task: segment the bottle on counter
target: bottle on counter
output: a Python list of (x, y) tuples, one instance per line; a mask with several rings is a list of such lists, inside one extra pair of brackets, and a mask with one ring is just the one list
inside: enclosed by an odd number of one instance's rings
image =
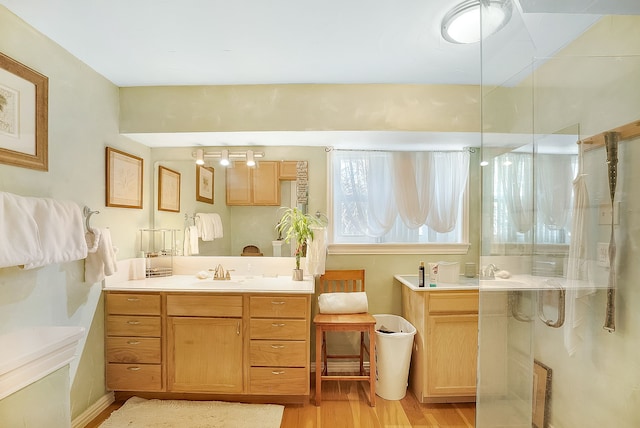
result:
[(421, 261), (419, 266), (418, 277), (418, 286), (420, 287), (424, 287), (425, 285), (425, 266), (423, 261)]

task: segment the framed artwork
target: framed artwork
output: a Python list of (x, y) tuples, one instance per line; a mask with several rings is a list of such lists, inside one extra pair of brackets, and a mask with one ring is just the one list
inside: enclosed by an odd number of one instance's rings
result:
[(214, 203), (214, 168), (196, 165), (196, 200), (212, 204)]
[(106, 206), (112, 207), (133, 208), (142, 209), (143, 189), (143, 159), (138, 157), (110, 147), (106, 147)]
[(180, 212), (180, 186), (181, 174), (178, 172), (159, 165), (158, 182), (158, 210), (165, 211), (176, 212)]
[(532, 421), (532, 428), (548, 428), (549, 424), (549, 413), (551, 393), (552, 374), (552, 370), (548, 367), (536, 360), (534, 360), (533, 398)]
[(48, 78), (24, 65), (0, 53), (0, 163), (38, 170), (48, 171)]

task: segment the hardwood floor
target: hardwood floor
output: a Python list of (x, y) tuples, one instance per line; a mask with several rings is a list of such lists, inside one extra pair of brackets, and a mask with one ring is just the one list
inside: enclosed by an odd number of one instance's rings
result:
[[(313, 391), (308, 404), (286, 404), (280, 428), (370, 428), (385, 427), (402, 428), (416, 427), (425, 428), (474, 428), (475, 414), (475, 403), (435, 404), (420, 404), (409, 390), (402, 400), (392, 401), (376, 397), (376, 407), (369, 407), (368, 384), (363, 382), (343, 381), (323, 383), (322, 405), (318, 408), (313, 403)], [(97, 428), (110, 414), (124, 403), (114, 403), (85, 428)]]

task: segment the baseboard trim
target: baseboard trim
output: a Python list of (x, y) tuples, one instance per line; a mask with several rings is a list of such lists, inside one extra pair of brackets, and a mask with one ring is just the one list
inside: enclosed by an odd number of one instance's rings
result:
[(114, 393), (110, 392), (101, 397), (92, 405), (72, 421), (71, 428), (83, 428), (89, 423), (95, 419), (98, 415), (112, 404), (115, 400)]

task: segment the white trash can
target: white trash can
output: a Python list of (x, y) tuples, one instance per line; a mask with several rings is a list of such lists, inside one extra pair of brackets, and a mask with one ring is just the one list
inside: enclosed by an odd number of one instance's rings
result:
[(376, 395), (388, 400), (401, 400), (406, 394), (413, 342), (416, 331), (415, 327), (405, 319), (397, 315), (380, 314), (373, 315), (376, 320), (376, 344), (375, 348), (376, 368)]

